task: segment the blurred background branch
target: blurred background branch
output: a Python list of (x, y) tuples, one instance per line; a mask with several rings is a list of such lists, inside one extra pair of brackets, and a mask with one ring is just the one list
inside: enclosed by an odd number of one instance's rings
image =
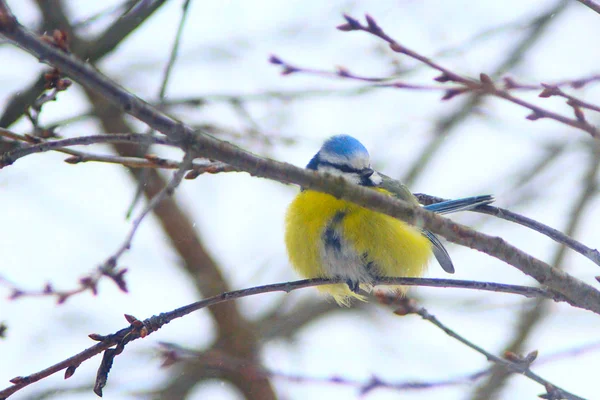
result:
[[(306, 2), (286, 6), (295, 16), (283, 16), (274, 5), (255, 6), (271, 12), (257, 14), (240, 3), (236, 10), (188, 1), (126, 0), (88, 10), (83, 3), (64, 0), (35, 1), (37, 8), (9, 2), (39, 34), (65, 33), (70, 52), (177, 119), (260, 154), (302, 165), (326, 135), (343, 131), (365, 139), (375, 161), (416, 189), (446, 197), (482, 192), (500, 195), (499, 204), (549, 226), (564, 227), (564, 233), (594, 259), (594, 233), (598, 151), (595, 142), (549, 122), (524, 122), (522, 113), (488, 101), (480, 92), (470, 92), (442, 105), (427, 70), (370, 39), (335, 35), (332, 28), (341, 13), (382, 15), (379, 22), (393, 36), (466, 78), (488, 70), (494, 85), (579, 123), (594, 124), (596, 105), (597, 67), (585, 58), (596, 53), (577, 36), (562, 33), (566, 26), (590, 30), (599, 16), (571, 1), (539, 1), (527, 9), (515, 2), (505, 6), (511, 14), (503, 18), (501, 9), (477, 15), (477, 5), (430, 8), (422, 15), (417, 4), (364, 5), (357, 3), (332, 5), (329, 11)], [(77, 323), (60, 336), (78, 338), (101, 325), (109, 327), (108, 318), (134, 308), (137, 315), (185, 303), (243, 287), (294, 279), (280, 253), (278, 225), (291, 192), (287, 188), (253, 180), (250, 189), (240, 174), (202, 175), (235, 170), (225, 163), (195, 160), (187, 177), (200, 177), (159, 203), (138, 232), (132, 250), (123, 255), (123, 262), (134, 267), (128, 273), (129, 294), (121, 298), (108, 287), (89, 303), (84, 294), (97, 292), (84, 275), (119, 244), (131, 225), (110, 214), (109, 197), (118, 198), (118, 215), (124, 214), (137, 187), (142, 196), (130, 205), (141, 210), (169, 184), (165, 169), (181, 169), (180, 152), (122, 143), (86, 150), (57, 147), (75, 167), (51, 161), (52, 154), (25, 158), (0, 174), (6, 213), (0, 216), (7, 235), (21, 232), (19, 242), (44, 250), (45, 241), (36, 239), (36, 232), (51, 226), (46, 242), (60, 250), (60, 257), (46, 250), (15, 252), (23, 258), (5, 257), (2, 272), (11, 282), (8, 294), (54, 295), (58, 301), (77, 291), (77, 300), (44, 314), (68, 313)], [(414, 398), (528, 398), (540, 392), (538, 385), (525, 386), (501, 368), (489, 369), (437, 335), (428, 337), (427, 325), (382, 313), (372, 302), (344, 311), (320, 299), (309, 289), (292, 295), (223, 303), (210, 307), (210, 319), (198, 316), (168, 326), (167, 339), (188, 350), (172, 367), (159, 371), (156, 358), (145, 368), (158, 378), (129, 387), (118, 378), (142, 369), (135, 354), (117, 359), (114, 368), (129, 365), (129, 372), (111, 377), (110, 394), (168, 399), (208, 397), (257, 399), (366, 397), (378, 399), (419, 382), (426, 389), (401, 393)], [(540, 299), (509, 303), (501, 295), (420, 289), (411, 293), (493, 354), (506, 350), (515, 354), (547, 344), (535, 366), (547, 379), (584, 396), (596, 392), (584, 384), (598, 363), (571, 349), (593, 334), (593, 317)], [(148, 126), (135, 121), (92, 90), (60, 85), (60, 73), (23, 67), (35, 64), (29, 59), (19, 63), (1, 91), (0, 155), (36, 144), (94, 134), (148, 132)], [(514, 243), (589, 284), (598, 270), (580, 257), (568, 258), (569, 251), (511, 225), (478, 218), (480, 228)], [(456, 247), (450, 249), (461, 278), (533, 284), (526, 276)], [(22, 332), (25, 301), (6, 304), (0, 316), (6, 343), (19, 347), (38, 342)], [(339, 82), (307, 75), (281, 80), (266, 63), (266, 54), (282, 54), (282, 59), (314, 66), (318, 75), (341, 63), (329, 77), (343, 77)], [(94, 184), (70, 194), (78, 207), (47, 205), (44, 215), (61, 215), (61, 221), (40, 219), (32, 206), (87, 181)], [(37, 388), (43, 398), (90, 394), (88, 386), (72, 383), (72, 390), (51, 382)], [(72, 221), (98, 236), (69, 238), (59, 229)], [(569, 353), (553, 366), (561, 376), (541, 363), (543, 355)], [(0, 366), (3, 376), (14, 377), (16, 368), (35, 369), (15, 362)], [(115, 232), (89, 220), (94, 215), (124, 229)], [(376, 85), (395, 83), (420, 91), (387, 90)], [(48, 253), (44, 263), (25, 262), (30, 253)], [(56, 264), (80, 267), (61, 278)], [(7, 204), (19, 204), (20, 223), (12, 225), (10, 215), (18, 208)], [(353, 82), (349, 78), (380, 77), (382, 82)], [(55, 316), (49, 329), (60, 333), (61, 318)], [(116, 169), (126, 171), (123, 182), (107, 172)], [(74, 290), (59, 289), (73, 286), (73, 275), (84, 276)], [(157, 280), (154, 266), (169, 265)], [(71, 354), (73, 349), (57, 346), (58, 355)], [(99, 252), (91, 254), (84, 243), (94, 243)], [(66, 249), (63, 243), (79, 243), (80, 249)], [(579, 52), (565, 53), (564, 41)], [(11, 203), (20, 186), (28, 189)], [(463, 381), (480, 384), (473, 392)], [(423, 28), (412, 27), (411, 20), (422, 21)], [(94, 316), (80, 317), (87, 306)], [(85, 207), (99, 201), (103, 202), (86, 212)], [(32, 273), (37, 264), (47, 272)], [(50, 361), (59, 358), (47, 348)], [(314, 6), (316, 15), (303, 14)], [(47, 89), (50, 74), (55, 87)], [(116, 304), (102, 305), (114, 296)], [(579, 1), (592, 9), (596, 3)], [(153, 352), (142, 348), (142, 358)], [(15, 55), (0, 53), (2, 60)]]

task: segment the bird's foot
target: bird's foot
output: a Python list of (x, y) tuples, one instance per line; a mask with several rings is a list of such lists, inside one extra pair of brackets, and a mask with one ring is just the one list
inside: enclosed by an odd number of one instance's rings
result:
[(358, 294), (360, 290), (360, 284), (358, 281), (354, 281), (350, 279), (349, 279), (345, 281), (351, 291), (354, 293)]

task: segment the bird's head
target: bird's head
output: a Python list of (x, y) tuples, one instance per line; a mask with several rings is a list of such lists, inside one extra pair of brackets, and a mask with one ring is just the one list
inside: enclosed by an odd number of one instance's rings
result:
[(343, 177), (352, 182), (364, 186), (376, 186), (380, 184), (382, 180), (381, 176), (370, 167), (370, 157), (366, 148), (356, 139), (348, 135), (337, 135), (326, 140), (319, 151), (311, 160), (306, 167), (320, 172), (324, 172)]

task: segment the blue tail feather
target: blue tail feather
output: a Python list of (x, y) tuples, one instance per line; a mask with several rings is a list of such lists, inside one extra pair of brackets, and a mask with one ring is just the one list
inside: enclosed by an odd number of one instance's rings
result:
[(438, 213), (443, 214), (472, 209), (478, 206), (482, 205), (486, 205), (491, 203), (495, 200), (493, 196), (489, 195), (480, 195), (482, 196), (477, 196), (445, 201), (425, 206), (423, 207), (429, 211)]

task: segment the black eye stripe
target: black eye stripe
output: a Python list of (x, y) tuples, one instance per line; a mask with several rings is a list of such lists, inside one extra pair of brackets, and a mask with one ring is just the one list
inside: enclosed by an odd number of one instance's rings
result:
[(337, 164), (325, 161), (320, 161), (319, 164), (320, 165), (332, 167), (346, 173), (354, 173), (358, 174), (362, 171), (355, 168), (349, 167), (351, 166), (345, 165)]
[(341, 171), (347, 173), (357, 174), (360, 180), (358, 184), (363, 186), (372, 187), (376, 186), (371, 177), (374, 172), (371, 168), (367, 168), (359, 169), (353, 168), (347, 165), (342, 165), (325, 161), (319, 161), (317, 165), (331, 167)]

